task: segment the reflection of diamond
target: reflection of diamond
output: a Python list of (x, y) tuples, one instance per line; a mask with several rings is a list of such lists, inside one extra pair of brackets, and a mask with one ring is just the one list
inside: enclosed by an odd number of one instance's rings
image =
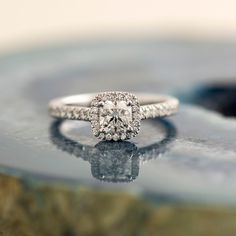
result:
[(129, 182), (134, 180), (138, 176), (139, 170), (139, 158), (137, 154), (137, 148), (134, 144), (127, 142), (117, 142), (113, 143), (109, 142), (101, 142), (96, 145), (98, 151), (91, 160), (91, 170), (94, 177), (101, 180), (110, 182)]
[(133, 137), (138, 133), (140, 125), (140, 107), (136, 97), (130, 93), (120, 92), (108, 92), (104, 93), (98, 94), (92, 102), (91, 115), (91, 122), (93, 130), (94, 135), (101, 139), (111, 140), (112, 139), (116, 141), (122, 139), (122, 140)]

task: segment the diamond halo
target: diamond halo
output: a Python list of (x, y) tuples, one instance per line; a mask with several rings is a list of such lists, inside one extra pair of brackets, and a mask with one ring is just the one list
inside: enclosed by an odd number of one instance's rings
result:
[(141, 119), (140, 112), (140, 105), (136, 96), (130, 93), (126, 92), (104, 92), (96, 95), (94, 99), (92, 100), (90, 114), (92, 131), (95, 136), (102, 140), (112, 140), (116, 141), (129, 139), (137, 135), (140, 129), (140, 123)]

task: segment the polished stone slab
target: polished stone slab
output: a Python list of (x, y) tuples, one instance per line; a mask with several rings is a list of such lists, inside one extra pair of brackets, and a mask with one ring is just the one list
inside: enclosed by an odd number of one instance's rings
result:
[[(118, 190), (136, 194), (154, 200), (163, 196), (166, 201), (225, 203), (235, 203), (236, 187), (236, 144), (236, 123), (233, 117), (224, 117), (218, 107), (222, 106), (221, 99), (215, 99), (215, 107), (204, 102), (210, 99), (210, 94), (201, 92), (217, 84), (221, 86), (234, 85), (236, 72), (235, 62), (236, 56), (236, 44), (224, 42), (198, 42), (149, 40), (145, 41), (138, 40), (102, 41), (98, 40), (38, 49), (21, 51), (7, 55), (2, 55), (0, 59), (0, 105), (1, 109), (0, 124), (0, 161), (2, 173), (18, 176), (25, 180), (31, 179), (40, 180), (56, 180), (96, 189), (113, 191)], [(139, 135), (126, 145), (120, 147), (100, 143), (92, 136), (89, 125), (85, 122), (66, 122), (57, 127), (47, 113), (47, 102), (55, 97), (79, 93), (107, 91), (107, 90), (135, 91), (174, 94), (183, 102), (179, 114), (168, 119), (166, 123), (158, 120), (144, 121)], [(224, 108), (227, 104), (227, 89), (224, 101)], [(233, 113), (232, 109), (228, 109), (229, 113)]]

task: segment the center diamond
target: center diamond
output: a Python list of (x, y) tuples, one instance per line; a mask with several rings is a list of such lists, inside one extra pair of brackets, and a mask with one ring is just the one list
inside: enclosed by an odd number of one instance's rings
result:
[(117, 133), (126, 132), (126, 130), (130, 128), (130, 125), (132, 121), (132, 108), (129, 104), (128, 106), (125, 101), (113, 101), (115, 102), (110, 101), (106, 101), (103, 107), (99, 109), (99, 116), (100, 132), (105, 132), (103, 133), (114, 135)]
[(140, 113), (139, 104), (136, 97), (132, 94), (120, 92), (108, 92), (104, 93), (98, 94), (92, 102), (92, 110), (94, 110), (91, 121), (93, 130), (93, 132), (98, 138), (108, 140), (112, 140), (112, 139), (116, 141), (122, 139), (122, 140), (127, 139), (133, 137), (138, 133), (140, 124)]

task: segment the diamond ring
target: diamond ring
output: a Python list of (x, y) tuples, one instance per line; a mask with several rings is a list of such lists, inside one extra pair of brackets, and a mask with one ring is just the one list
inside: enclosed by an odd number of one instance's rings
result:
[(178, 111), (179, 102), (176, 98), (168, 96), (160, 95), (144, 94), (140, 93), (135, 95), (127, 92), (104, 92), (96, 94), (83, 94), (53, 99), (49, 104), (49, 112), (52, 117), (59, 119), (66, 119), (90, 121), (94, 136), (102, 140), (112, 140), (116, 141), (129, 139), (136, 136), (139, 133), (141, 120), (151, 118), (162, 117), (172, 115)]

